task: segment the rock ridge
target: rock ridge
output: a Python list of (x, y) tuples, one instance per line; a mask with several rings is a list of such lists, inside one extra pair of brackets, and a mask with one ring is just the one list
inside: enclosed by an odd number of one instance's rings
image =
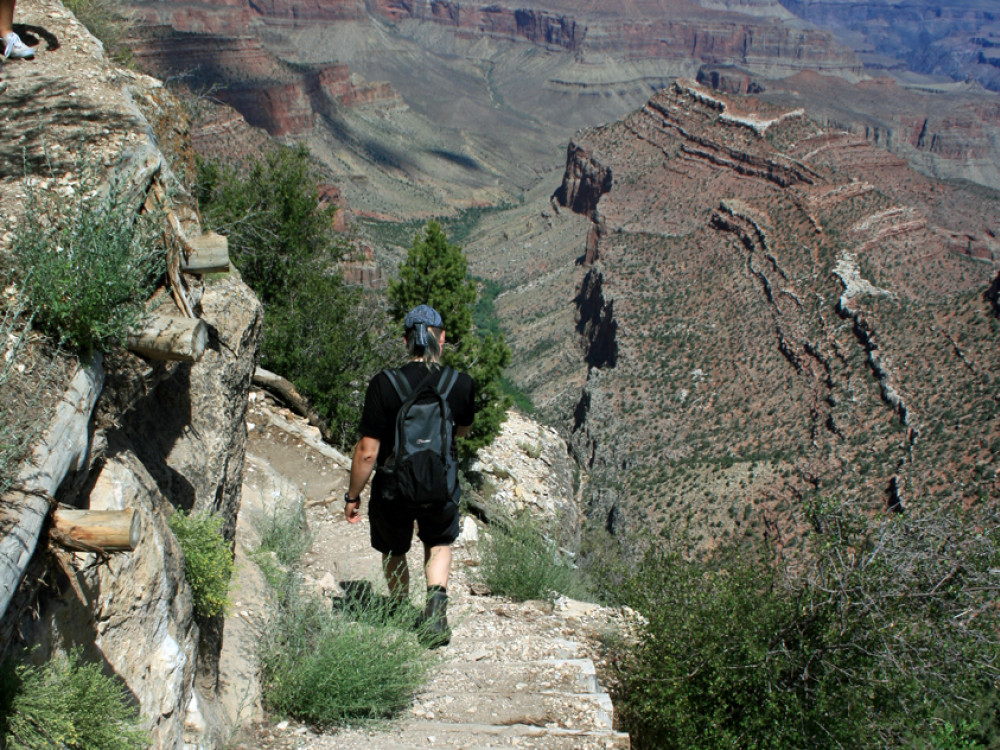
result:
[[(763, 533), (782, 547), (797, 549), (808, 526), (801, 512), (805, 499), (826, 494), (854, 497), (896, 510), (938, 503), (969, 503), (997, 492), (995, 477), (971, 466), (989, 466), (1000, 430), (1000, 414), (983, 369), (995, 322), (1000, 204), (974, 190), (921, 177), (899, 159), (851, 134), (827, 130), (788, 106), (706, 90), (691, 82), (677, 82), (624, 120), (576, 134), (568, 159), (559, 203), (572, 207), (571, 195), (589, 194), (575, 203), (592, 222), (583, 257), (590, 315), (600, 299), (613, 301), (617, 367), (589, 369), (574, 412), (562, 420), (577, 459), (590, 473), (582, 496), (587, 517), (621, 533), (644, 526), (686, 530), (688, 544), (710, 548), (728, 534)], [(584, 361), (598, 353), (585, 325), (577, 328)], [(942, 482), (941, 461), (962, 475), (957, 483)], [(587, 175), (614, 174), (606, 189)]]

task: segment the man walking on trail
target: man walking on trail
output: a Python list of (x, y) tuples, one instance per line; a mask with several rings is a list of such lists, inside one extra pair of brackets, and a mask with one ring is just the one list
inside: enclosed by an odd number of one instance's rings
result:
[(427, 601), (421, 617), (420, 629), (429, 645), (440, 646), (450, 642), (451, 633), (447, 623), (447, 586), (452, 555), (450, 546), (459, 535), (458, 493), (444, 495), (426, 506), (415, 506), (395, 496), (385, 464), (393, 455), (397, 433), (397, 417), (408, 393), (430, 384), (436, 387), (447, 380), (450, 387), (442, 395), (447, 403), (453, 437), (449, 442), (454, 452), (454, 436), (463, 437), (470, 431), (475, 413), (475, 386), (470, 376), (441, 366), (440, 359), (445, 340), (445, 332), (440, 314), (428, 305), (420, 305), (408, 313), (404, 321), (404, 339), (410, 359), (400, 370), (379, 372), (368, 384), (359, 429), (361, 437), (354, 450), (348, 490), (345, 494), (345, 517), (349, 523), (360, 521), (360, 496), (374, 469), (369, 512), (372, 546), (382, 554), (383, 569), (393, 604), (401, 606), (408, 600), (409, 572), (406, 555), (411, 546), (414, 523), (424, 548)]

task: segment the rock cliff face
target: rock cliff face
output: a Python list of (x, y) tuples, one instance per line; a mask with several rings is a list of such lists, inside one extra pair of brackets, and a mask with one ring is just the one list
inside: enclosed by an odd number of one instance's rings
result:
[(799, 17), (828, 28), (838, 28), (853, 32), (859, 51), (871, 67), (906, 67), (917, 72), (948, 76), (956, 80), (974, 80), (995, 91), (1000, 91), (1000, 16), (991, 0), (973, 0), (961, 3), (942, 3), (931, 0), (916, 0), (907, 3), (879, 2), (856, 3), (837, 0), (780, 0), (783, 6)]
[(215, 97), (236, 109), (250, 124), (276, 136), (300, 135), (312, 132), (315, 115), (329, 114), (332, 107), (376, 106), (385, 110), (403, 106), (403, 101), (387, 82), (368, 83), (343, 64), (323, 66), (311, 70), (297, 71), (282, 63), (255, 37), (180, 32), (169, 26), (146, 25), (136, 39), (135, 54), (144, 69), (160, 77), (183, 76), (191, 89), (216, 87)]
[(374, 13), (393, 21), (415, 19), (453, 27), (467, 33), (525, 39), (533, 43), (575, 50), (582, 44), (586, 29), (573, 18), (537, 8), (505, 7), (499, 4), (483, 5), (436, 0), (430, 3), (401, 0), (374, 0), (371, 6)]
[(513, 516), (527, 509), (535, 520), (558, 539), (560, 546), (575, 552), (579, 549), (581, 525), (580, 509), (577, 504), (575, 482), (576, 466), (568, 454), (566, 443), (552, 428), (543, 426), (511, 410), (494, 444), (481, 449), (471, 467), (471, 478), (492, 504)]
[(699, 68), (696, 79), (699, 84), (723, 93), (741, 95), (758, 94), (764, 91), (764, 86), (747, 71), (734, 66), (720, 66), (704, 65)]
[[(259, 354), (262, 309), (236, 273), (207, 284), (185, 275), (188, 298), (209, 329), (207, 351), (198, 363), (153, 363), (116, 347), (102, 360), (103, 388), (82, 437), (83, 455), (53, 494), (57, 501), (85, 510), (134, 510), (139, 519), (140, 539), (136, 550), (103, 556), (89, 552), (63, 553), (59, 568), (44, 533), (14, 603), (0, 615), (0, 633), (16, 633), (17, 645), (37, 645), (36, 658), (44, 659), (53, 651), (80, 646), (85, 656), (124, 681), (157, 748), (211, 748), (223, 746), (234, 715), (223, 710), (223, 686), (217, 682), (217, 661), (225, 634), (221, 619), (196, 619), (181, 550), (166, 521), (178, 510), (210, 511), (221, 515), (227, 539), (232, 540), (240, 502), (246, 442), (245, 414), (250, 377)], [(165, 186), (180, 227), (191, 236), (199, 231), (192, 201), (183, 184), (191, 169), (192, 155), (180, 107), (155, 79), (116, 67), (104, 56), (102, 47), (61, 4), (47, 0), (27, 0), (19, 5), (19, 20), (57, 43), (39, 44), (35, 65), (3, 66), (4, 97), (18, 107), (18, 120), (0, 119), (3, 147), (17, 150), (19, 158), (0, 158), (0, 199), (6, 219), (17, 225), (26, 194), (67, 196), (82, 188), (81, 168), (94, 169), (101, 181), (119, 180), (137, 195), (136, 208), (156, 186)], [(180, 317), (169, 292), (160, 291), (156, 307)], [(11, 233), (0, 236), (0, 255), (7, 264)], [(6, 525), (11, 515), (5, 499), (0, 514)], [(17, 126), (17, 138), (5, 131)]]
[[(835, 495), (891, 504), (969, 503), (997, 495), (1000, 481), (993, 470), (1000, 450), (1000, 409), (994, 396), (998, 378), (989, 365), (996, 340), (995, 281), (1000, 261), (1000, 203), (994, 196), (923, 178), (898, 158), (850, 134), (822, 129), (797, 109), (707, 91), (692, 82), (675, 85), (617, 124), (576, 134), (563, 185), (580, 185), (582, 173), (614, 175), (607, 189), (592, 191), (599, 200), (578, 203), (598, 223), (593, 263), (577, 297), (578, 320), (590, 372), (572, 420), (565, 420), (577, 458), (593, 472), (585, 496), (591, 517), (621, 531), (648, 523), (688, 531), (690, 541), (710, 545), (723, 534), (764, 533), (783, 545), (797, 546), (803, 526), (802, 503), (811, 497)], [(613, 321), (617, 356), (612, 368), (606, 356), (608, 321)], [(557, 192), (560, 203), (572, 207), (577, 189)]]
[(755, 94), (758, 98), (789, 108), (804, 108), (812, 118), (829, 128), (847, 131), (906, 159), (913, 167), (926, 174), (947, 179), (965, 179), (992, 187), (1000, 186), (998, 143), (1000, 139), (1000, 97), (976, 86), (956, 85), (934, 89), (900, 85), (890, 78), (884, 77), (852, 83), (841, 78), (807, 70), (781, 79), (770, 79), (731, 67), (702, 66), (698, 74), (698, 82), (709, 88), (728, 94)]
[(213, 323), (213, 344), (199, 364), (151, 367), (128, 356), (117, 366), (113, 361), (103, 400), (99, 401), (94, 456), (81, 490), (62, 499), (95, 510), (135, 509), (141, 520), (141, 542), (135, 551), (113, 555), (104, 565), (94, 554), (77, 554), (77, 582), (88, 598), (84, 603), (69, 590), (40, 608), (36, 621), (21, 630), (27, 641), (53, 648), (82, 643), (92, 656), (99, 656), (123, 679), (152, 727), (155, 747), (220, 747), (235, 716), (227, 716), (220, 708), (216, 668), (224, 636), (221, 619), (195, 620), (190, 588), (185, 579), (183, 555), (165, 520), (176, 510), (217, 513), (224, 521), (225, 534), (232, 540), (240, 504), (246, 441), (245, 416), (250, 379), (258, 357), (262, 317), (259, 302), (238, 278), (232, 277), (210, 285), (201, 302), (201, 314)]
[(403, 2), (396, 0), (376, 0), (372, 6), (373, 13), (395, 22), (409, 19), (449, 26), (468, 34), (520, 38), (539, 45), (556, 47), (586, 55), (610, 54), (620, 59), (692, 59), (707, 62), (737, 62), (773, 70), (796, 70), (818, 65), (825, 70), (860, 74), (860, 64), (851, 53), (835, 44), (830, 34), (817, 29), (792, 29), (772, 20), (752, 16), (728, 17), (721, 13), (714, 16), (691, 5), (668, 0), (634, 4), (629, 8), (605, 9), (570, 7), (563, 3), (534, 2), (530, 8), (497, 4), (486, 5), (452, 2)]
[(611, 188), (613, 177), (610, 169), (596, 162), (586, 150), (572, 141), (567, 149), (567, 167), (562, 184), (556, 193), (555, 198), (561, 205), (569, 207), (575, 212), (591, 216), (596, 219), (593, 214), (602, 195)]
[(1000, 318), (1000, 273), (998, 273), (997, 277), (990, 286), (987, 291), (985, 296), (992, 306), (995, 314)]
[[(348, 198), (374, 216), (442, 216), (470, 206), (507, 202), (558, 161), (557, 152), (573, 129), (622, 116), (677, 74), (692, 74), (697, 63), (740, 65), (759, 74), (785, 75), (814, 67), (855, 78), (861, 71), (856, 57), (822, 30), (785, 26), (776, 16), (789, 15), (774, 3), (736, 3), (710, 10), (679, 0), (652, 0), (583, 6), (558, 0), (521, 3), (388, 0), (296, 4), (281, 0), (252, 4), (235, 0), (195, 4), (169, 0), (135, 4), (146, 24), (174, 30), (155, 39), (139, 38), (134, 45), (137, 59), (156, 76), (183, 78), (197, 91), (212, 87), (219, 98), (237, 108), (249, 123), (278, 136), (309, 140)], [(350, 65), (349, 93), (332, 94), (323, 83), (324, 72)], [(397, 111), (404, 105), (412, 112), (403, 118)]]

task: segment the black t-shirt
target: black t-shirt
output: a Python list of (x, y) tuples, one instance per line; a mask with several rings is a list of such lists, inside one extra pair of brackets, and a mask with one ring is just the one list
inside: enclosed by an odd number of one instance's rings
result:
[[(393, 450), (395, 438), (395, 426), (397, 413), (402, 405), (402, 401), (384, 371), (376, 374), (368, 384), (359, 429), (360, 435), (379, 439), (380, 444), (376, 466), (382, 466)], [(475, 386), (470, 376), (460, 372), (456, 381), (448, 396), (447, 401), (456, 426), (467, 426), (472, 424), (475, 414)], [(417, 387), (428, 374), (428, 368), (421, 362), (409, 362), (400, 369), (413, 388)]]

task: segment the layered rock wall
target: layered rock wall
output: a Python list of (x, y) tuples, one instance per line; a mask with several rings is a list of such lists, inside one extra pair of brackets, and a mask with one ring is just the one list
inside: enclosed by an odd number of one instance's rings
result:
[[(48, 545), (45, 531), (18, 592), (17, 602), (6, 609), (0, 631), (16, 635), (6, 646), (36, 648), (32, 658), (43, 661), (54, 652), (79, 647), (86, 658), (122, 680), (157, 748), (214, 748), (224, 746), (233, 717), (222, 711), (216, 665), (225, 634), (221, 618), (196, 618), (182, 552), (167, 522), (178, 511), (213, 512), (222, 518), (225, 538), (232, 542), (240, 502), (246, 442), (245, 416), (250, 379), (259, 354), (263, 309), (235, 273), (206, 283), (186, 274), (178, 288), (209, 329), (207, 349), (198, 363), (149, 362), (114, 345), (105, 356), (103, 387), (84, 435), (87, 451), (54, 493), (54, 500), (80, 509), (136, 511), (141, 534), (136, 550), (106, 555), (64, 552)], [(85, 173), (102, 183), (117, 181), (138, 209), (144, 200), (167, 194), (173, 218), (165, 232), (193, 237), (200, 233), (193, 200), (178, 175), (188, 174), (191, 157), (180, 109), (156, 79), (114, 66), (97, 40), (58, 2), (27, 0), (19, 5), (19, 20), (61, 42), (37, 47), (38, 64), (3, 67), (5, 96), (18, 103), (17, 139), (8, 137), (12, 121), (0, 117), (1, 143), (17, 145), (18, 159), (0, 158), (0, 202), (13, 227), (22, 219), (26, 194), (32, 193), (53, 212), (89, 186)], [(157, 315), (184, 317), (169, 290), (159, 289), (153, 304)], [(0, 235), (0, 255), (7, 264), (12, 235)], [(2, 507), (0, 516), (7, 523), (9, 507)]]
[[(98, 413), (94, 457), (81, 490), (62, 500), (93, 510), (134, 510), (140, 517), (141, 540), (134, 552), (114, 554), (104, 563), (93, 554), (76, 554), (76, 582), (88, 600), (82, 602), (71, 589), (39, 609), (37, 620), (21, 630), (27, 641), (58, 649), (81, 643), (92, 657), (99, 657), (124, 681), (151, 727), (155, 748), (218, 747), (224, 744), (232, 718), (219, 711), (216, 667), (224, 636), (221, 618), (196, 619), (190, 587), (185, 579), (183, 554), (166, 521), (174, 512), (210, 512), (223, 518), (225, 536), (232, 540), (240, 504), (246, 444), (245, 416), (250, 379), (257, 360), (261, 336), (262, 308), (250, 290), (235, 275), (211, 285), (202, 299), (202, 315), (213, 324), (213, 342), (201, 362), (174, 366), (144, 365), (128, 356), (129, 367), (112, 370)], [(117, 415), (116, 399), (130, 400), (127, 390), (137, 397), (124, 414)]]
[(238, 111), (250, 125), (261, 128), (274, 136), (300, 135), (312, 131), (314, 113), (327, 114), (334, 107), (376, 106), (387, 109), (403, 106), (402, 99), (387, 82), (367, 82), (343, 64), (328, 65), (303, 72), (294, 71), (274, 57), (256, 37), (242, 35), (234, 37), (215, 34), (180, 33), (167, 26), (147, 26), (137, 40), (135, 53), (144, 68), (162, 77), (181, 76), (193, 88), (214, 86), (215, 97)]
[(404, 0), (375, 0), (369, 4), (373, 12), (389, 20), (414, 19), (444, 25), (469, 33), (524, 39), (533, 43), (573, 51), (581, 45), (587, 28), (571, 17), (535, 8), (519, 8), (505, 7), (498, 4), (484, 5), (464, 4), (442, 0), (427, 3)]
[(611, 169), (603, 165), (585, 148), (571, 141), (567, 150), (567, 167), (560, 187), (554, 196), (558, 203), (578, 213), (592, 216), (602, 195), (612, 188), (613, 176)]

